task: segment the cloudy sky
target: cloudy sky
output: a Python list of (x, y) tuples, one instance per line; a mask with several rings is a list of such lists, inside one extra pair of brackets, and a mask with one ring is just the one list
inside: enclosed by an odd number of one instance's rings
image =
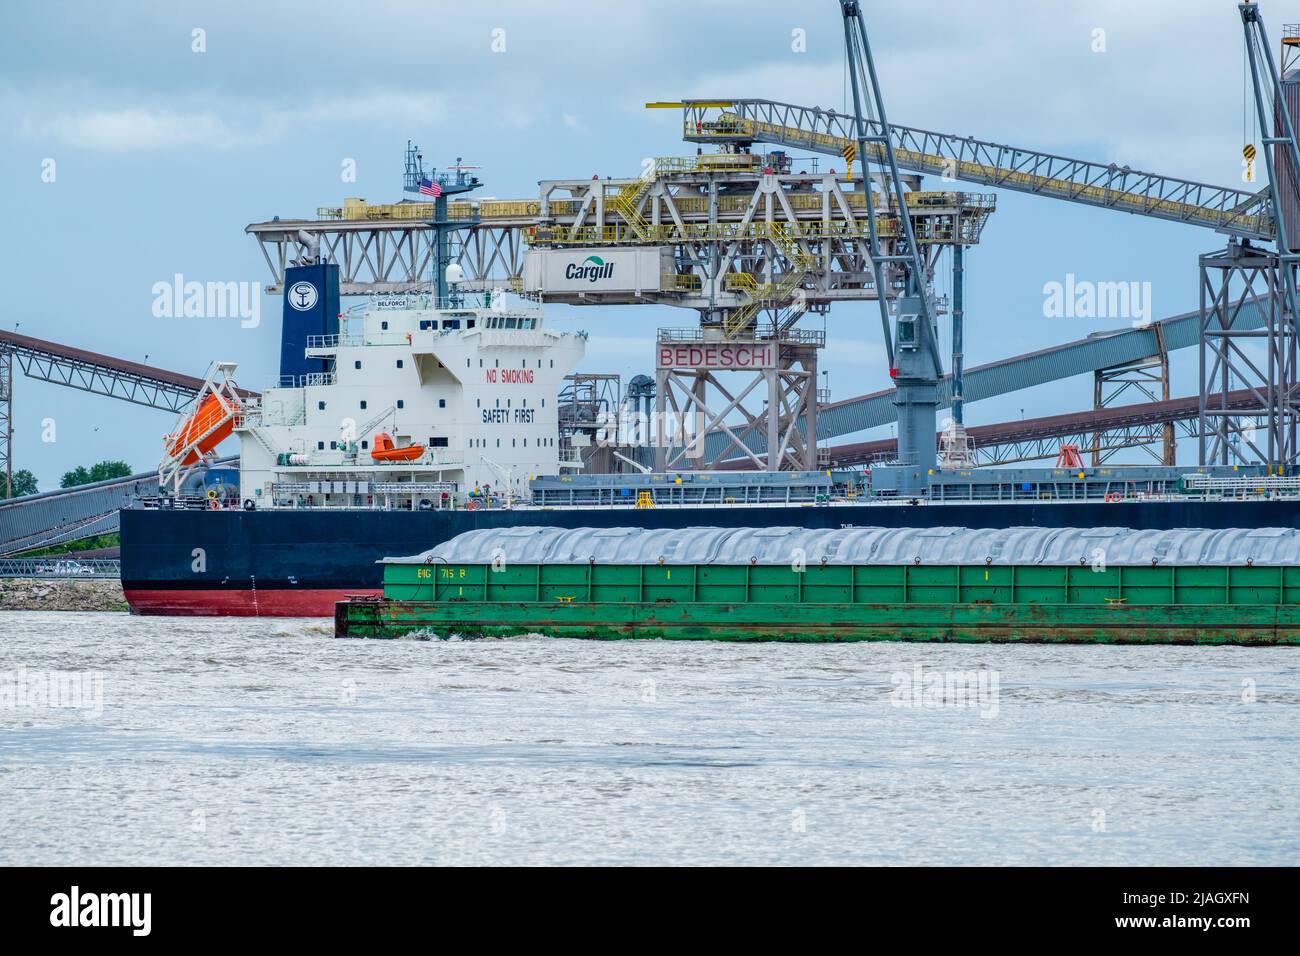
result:
[[(678, 112), (644, 110), (645, 101), (686, 97), (764, 97), (837, 108), (844, 106), (842, 27), (834, 0), (680, 0), (312, 3), (70, 2), (8, 3), (0, 47), (0, 167), (6, 228), (0, 236), (8, 305), (3, 327), (199, 375), (214, 358), (239, 362), (241, 383), (256, 389), (273, 381), (278, 351), (278, 300), (265, 299), (259, 328), (241, 328), (237, 320), (155, 318), (151, 288), (177, 273), (199, 281), (269, 281), (260, 253), (244, 226), (273, 216), (298, 217), (354, 194), (376, 202), (401, 199), (402, 151), (409, 137), (441, 166), (460, 156), (482, 167), (485, 197), (529, 198), (543, 179), (636, 174), (642, 157), (692, 153), (677, 137)], [(1241, 27), (1235, 4), (1205, 0), (1036, 0), (922, 0), (906, 5), (867, 1), (865, 7), (890, 116), (897, 123), (991, 139), (1222, 184), (1240, 184), (1244, 89)], [(1196, 256), (1221, 244), (1213, 232), (1005, 193), (981, 245), (968, 256), (967, 363), (972, 365), (1124, 324), (1043, 317), (1043, 285), (1072, 273), (1084, 280), (1151, 282), (1156, 317), (1187, 311), (1196, 304)], [(45, 490), (76, 464), (123, 457), (140, 471), (153, 466), (170, 416), (21, 378), (15, 390), (15, 466), (32, 468)], [(690, 324), (694, 315), (663, 307), (554, 309), (557, 324), (591, 333), (585, 369), (635, 374), (651, 365), (650, 337), (657, 326)], [(828, 321), (833, 343), (823, 362), (836, 400), (886, 385), (874, 305), (838, 305)], [(1074, 381), (971, 406), (971, 423), (1075, 410), (1091, 403), (1091, 381)], [(1267, 1), (1262, 8), (1275, 38), (1300, 4)], [(1175, 394), (1196, 391), (1190, 354), (1175, 364)], [(57, 442), (41, 442), (41, 420), (57, 423)], [(357, 183), (340, 181), (343, 161), (356, 160)], [(791, 48), (796, 29), (806, 35), (806, 52)], [(194, 30), (202, 29), (206, 51), (194, 51)]]

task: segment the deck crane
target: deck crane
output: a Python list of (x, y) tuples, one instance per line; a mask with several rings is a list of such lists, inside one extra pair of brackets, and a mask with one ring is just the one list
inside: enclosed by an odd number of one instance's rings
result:
[(382, 425), (388, 424), (389, 420), (395, 417), (396, 405), (391, 404), (363, 424), (356, 430), (355, 434), (347, 443), (345, 451), (346, 457), (353, 460), (358, 457), (359, 445), (362, 440), (368, 440), (372, 433)]
[[(373, 441), (369, 455), (375, 462), (405, 462), (415, 460), (423, 456), (426, 450), (424, 445), (414, 444), (403, 446), (396, 445), (391, 434), (386, 430), (375, 431), (384, 425), (396, 431), (396, 404), (391, 404), (363, 424), (346, 444), (345, 455), (350, 460), (355, 460), (359, 455), (358, 443)], [(373, 439), (367, 438), (373, 433)]]
[[(839, 0), (843, 21), (847, 62), (853, 102), (856, 151), (862, 162), (869, 253), (881, 317), (884, 347), (895, 389), (893, 403), (897, 409), (899, 461), (908, 471), (904, 480), (905, 490), (923, 490), (936, 463), (935, 436), (942, 363), (939, 352), (935, 304), (926, 280), (926, 270), (909, 215), (897, 217), (902, 226), (889, 249), (882, 240), (868, 169), (873, 156), (880, 167), (881, 194), (886, 210), (891, 202), (899, 213), (907, 208), (905, 193), (868, 38), (866, 24), (858, 0)], [(888, 290), (901, 285), (902, 292), (892, 302)]]

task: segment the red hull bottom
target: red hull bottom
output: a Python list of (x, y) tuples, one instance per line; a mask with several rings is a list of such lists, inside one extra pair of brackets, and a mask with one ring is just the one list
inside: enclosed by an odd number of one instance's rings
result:
[(336, 603), (353, 595), (382, 595), (381, 589), (354, 589), (216, 590), (188, 589), (176, 590), (124, 589), (125, 596), (132, 614), (176, 616), (334, 617)]

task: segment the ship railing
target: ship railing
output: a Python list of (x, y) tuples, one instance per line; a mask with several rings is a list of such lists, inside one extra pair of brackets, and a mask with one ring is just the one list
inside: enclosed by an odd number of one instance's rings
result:
[[(521, 277), (510, 277), (491, 290), (459, 292), (450, 296), (440, 297), (424, 294), (405, 296), (395, 296), (389, 293), (387, 304), (392, 311), (401, 311), (394, 301), (405, 301), (404, 308), (423, 311), (464, 311), (487, 310), (503, 312), (523, 312), (534, 313), (544, 310), (540, 294), (523, 290)], [(373, 304), (379, 305), (383, 296), (377, 296), (371, 300)]]
[[(753, 334), (753, 339), (765, 341), (775, 340), (780, 342), (821, 347), (825, 345), (825, 331), (816, 329), (786, 329), (782, 330), (771, 324), (765, 324), (756, 327)], [(657, 334), (658, 342), (693, 342), (716, 341), (723, 344), (732, 345), (736, 344), (739, 338), (724, 339), (720, 331), (715, 332), (697, 327), (693, 328), (660, 328)]]
[(317, 386), (330, 386), (336, 384), (336, 374), (331, 372), (324, 372), (320, 373), (311, 373), (299, 375), (280, 375), (279, 382), (279, 388), (299, 388)]
[(210, 506), (209, 501), (204, 497), (192, 496), (147, 495), (149, 496), (140, 496), (135, 500), (139, 506), (148, 510), (207, 510)]
[(361, 337), (353, 333), (346, 333), (342, 334), (322, 335), (308, 335), (306, 347), (308, 350), (319, 349), (332, 349), (341, 346), (353, 346), (361, 344)]
[(1192, 473), (1184, 476), (1183, 481), (1185, 489), (1192, 491), (1250, 493), (1258, 493), (1266, 491), (1286, 491), (1300, 493), (1300, 476), (1241, 476), (1221, 477), (1212, 475)]
[(305, 464), (290, 466), (299, 469), (321, 469), (319, 475), (311, 475), (307, 480), (345, 480), (331, 474), (331, 470), (340, 470), (351, 473), (358, 472), (375, 473), (402, 467), (431, 467), (462, 466), (465, 461), (463, 454), (447, 450), (426, 448), (424, 455), (414, 461), (384, 462), (373, 460), (364, 449), (353, 455), (344, 450), (302, 452), (306, 460)]
[(275, 482), (267, 484), (267, 493), (273, 498), (279, 498), (289, 496), (314, 494), (313, 484), (306, 482)]
[(452, 494), (456, 492), (456, 484), (452, 482), (372, 482), (371, 487), (374, 494)]

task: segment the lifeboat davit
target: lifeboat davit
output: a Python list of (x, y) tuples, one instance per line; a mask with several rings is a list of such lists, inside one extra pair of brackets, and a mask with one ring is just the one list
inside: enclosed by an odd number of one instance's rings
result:
[(379, 462), (406, 462), (413, 461), (422, 457), (425, 451), (425, 446), (416, 444), (403, 447), (397, 447), (389, 433), (381, 432), (375, 436), (374, 447), (371, 452), (372, 459)]

